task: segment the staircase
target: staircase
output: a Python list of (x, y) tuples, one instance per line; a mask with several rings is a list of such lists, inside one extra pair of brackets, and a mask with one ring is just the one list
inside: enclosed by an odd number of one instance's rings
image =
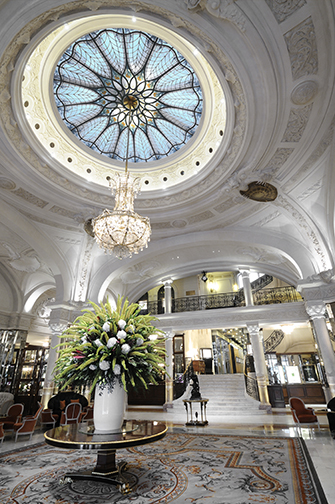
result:
[[(198, 375), (201, 397), (209, 400), (207, 407), (207, 418), (220, 416), (224, 419), (225, 416), (257, 415), (263, 415), (267, 412), (259, 409), (260, 403), (252, 398), (246, 393), (245, 389), (244, 374), (224, 374), (222, 375)], [(183, 399), (189, 398), (191, 394), (191, 386), (189, 386), (182, 397), (173, 402), (173, 408), (167, 410), (175, 415), (185, 414), (185, 409)]]

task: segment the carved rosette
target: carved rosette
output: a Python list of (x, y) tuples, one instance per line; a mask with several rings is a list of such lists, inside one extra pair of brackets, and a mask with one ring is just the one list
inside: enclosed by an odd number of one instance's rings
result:
[(291, 94), (291, 101), (296, 105), (305, 105), (314, 100), (318, 90), (318, 85), (315, 81), (309, 80), (297, 85), (293, 90)]

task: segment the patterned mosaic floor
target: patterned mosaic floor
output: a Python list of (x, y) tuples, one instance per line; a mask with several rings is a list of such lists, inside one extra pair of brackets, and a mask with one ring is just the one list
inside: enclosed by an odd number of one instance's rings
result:
[(198, 435), (181, 432), (168, 434), (162, 441), (141, 447), (117, 451), (118, 459), (127, 461), (127, 475), (133, 488), (130, 494), (123, 496), (115, 486), (85, 481), (78, 481), (71, 484), (61, 485), (59, 481), (66, 471), (82, 470), (92, 468), (95, 462), (95, 453), (56, 449), (44, 444), (24, 448), (3, 454), (0, 458), (0, 503), (7, 504), (93, 504), (132, 502), (137, 504), (186, 503), (202, 504), (210, 502), (214, 504), (319, 504), (327, 502), (310, 462), (304, 442), (298, 438), (209, 434)]

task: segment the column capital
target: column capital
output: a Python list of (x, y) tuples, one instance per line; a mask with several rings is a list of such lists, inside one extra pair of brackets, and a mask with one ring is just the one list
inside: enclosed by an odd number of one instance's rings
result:
[(306, 302), (305, 304), (305, 308), (307, 313), (312, 320), (325, 318), (326, 312), (326, 307), (323, 301), (317, 301), (315, 302)]
[(165, 335), (165, 338), (168, 340), (172, 340), (175, 334), (175, 333), (176, 332), (171, 329), (165, 329), (167, 330), (163, 330)]
[(251, 337), (252, 336), (258, 336), (260, 333), (260, 328), (258, 324), (253, 324), (251, 325), (247, 325), (247, 329)]
[(239, 271), (241, 274), (243, 279), (244, 278), (249, 278), (250, 276), (250, 270), (248, 269), (240, 269)]
[(162, 282), (165, 288), (166, 287), (171, 287), (172, 283), (173, 283), (173, 279), (169, 278), (168, 279), (164, 279)]

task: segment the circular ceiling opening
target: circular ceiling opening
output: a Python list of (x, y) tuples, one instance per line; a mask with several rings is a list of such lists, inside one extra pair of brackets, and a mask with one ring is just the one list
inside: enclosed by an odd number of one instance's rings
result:
[[(177, 151), (190, 140), (199, 124), (202, 110), (202, 93), (198, 77), (193, 69), (183, 55), (169, 44), (156, 36), (141, 31), (122, 28), (100, 30), (86, 34), (69, 46), (59, 60), (54, 75), (54, 95), (58, 111), (64, 123), (79, 140), (94, 151), (115, 160), (123, 161), (128, 160), (135, 163), (161, 159)], [(128, 128), (131, 132), (129, 146), (127, 150)]]
[[(24, 52), (15, 72), (14, 85), (18, 89), (13, 95), (21, 98), (13, 104), (23, 133), (34, 150), (40, 153), (42, 146), (45, 162), (62, 177), (78, 179), (107, 188), (106, 182), (117, 173), (123, 173), (125, 167), (128, 124), (131, 132), (128, 157), (130, 170), (143, 179), (142, 192), (165, 189), (173, 191), (178, 184), (186, 185), (190, 179), (200, 180), (207, 176), (218, 164), (213, 160), (224, 155), (230, 130), (226, 128), (227, 109), (225, 93), (229, 91), (225, 83), (220, 81), (211, 63), (193, 43), (169, 27), (147, 18), (135, 18), (129, 15), (102, 13), (69, 19), (56, 27), (46, 28)], [(204, 150), (204, 144), (211, 147)]]

